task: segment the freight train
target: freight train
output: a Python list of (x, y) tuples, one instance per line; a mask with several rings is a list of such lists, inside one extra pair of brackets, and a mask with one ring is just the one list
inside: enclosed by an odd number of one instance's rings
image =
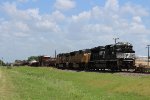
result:
[(70, 52), (68, 53), (62, 53), (57, 55), (56, 62), (55, 64), (57, 68), (66, 69), (70, 69), (87, 70), (108, 70), (115, 71), (125, 69), (129, 70), (130, 69), (136, 69), (135, 62), (135, 52), (131, 43), (125, 42), (119, 42), (117, 43), (104, 46), (100, 46), (89, 49), (82, 50)]

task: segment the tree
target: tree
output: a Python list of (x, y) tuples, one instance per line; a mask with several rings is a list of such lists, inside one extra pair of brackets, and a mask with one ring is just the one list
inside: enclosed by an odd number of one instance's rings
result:
[(1, 66), (5, 65), (4, 61), (0, 60), (0, 64)]
[(38, 56), (30, 56), (29, 58), (28, 56), (28, 61), (33, 61), (34, 60), (38, 61), (38, 59), (39, 61)]

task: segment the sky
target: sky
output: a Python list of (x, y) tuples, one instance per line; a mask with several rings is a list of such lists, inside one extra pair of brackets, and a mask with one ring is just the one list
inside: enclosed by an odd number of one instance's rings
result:
[(129, 42), (132, 44), (137, 56), (147, 56), (147, 50), (146, 46), (150, 43), (150, 0), (0, 0), (0, 59), (2, 59), (6, 62), (12, 62), (17, 59), (23, 60), (28, 58), (29, 56), (48, 55), (53, 57), (55, 54), (55, 49), (59, 53), (65, 52), (69, 52), (77, 50), (96, 47), (114, 43), (113, 38), (119, 38), (118, 42)]

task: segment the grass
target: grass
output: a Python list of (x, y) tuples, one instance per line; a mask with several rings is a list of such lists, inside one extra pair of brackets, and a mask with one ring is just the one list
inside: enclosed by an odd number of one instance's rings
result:
[(85, 72), (77, 72), (73, 71), (59, 70), (54, 68), (32, 67), (14, 67), (16, 68), (8, 69), (4, 68), (0, 68), (1, 77), (0, 80), (2, 79), (6, 81), (0, 81), (0, 86), (3, 86), (3, 89), (0, 90), (0, 100), (150, 100), (150, 76), (125, 76), (118, 74), (107, 73)]

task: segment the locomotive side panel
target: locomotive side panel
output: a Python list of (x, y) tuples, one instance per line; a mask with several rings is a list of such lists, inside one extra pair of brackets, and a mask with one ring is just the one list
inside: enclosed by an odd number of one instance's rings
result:
[(62, 54), (58, 54), (56, 60), (56, 67), (58, 68), (62, 68), (62, 69), (66, 68), (66, 62), (68, 62), (69, 58), (68, 60), (69, 54), (68, 53), (64, 53)]
[(105, 47), (104, 46), (101, 46), (97, 47), (91, 49), (91, 53), (90, 64), (89, 62), (90, 69), (105, 69), (106, 67), (105, 53)]
[(70, 55), (69, 67), (75, 69), (84, 69), (85, 68), (85, 64), (86, 66), (90, 59), (90, 53), (80, 50), (79, 51), (71, 52)]

